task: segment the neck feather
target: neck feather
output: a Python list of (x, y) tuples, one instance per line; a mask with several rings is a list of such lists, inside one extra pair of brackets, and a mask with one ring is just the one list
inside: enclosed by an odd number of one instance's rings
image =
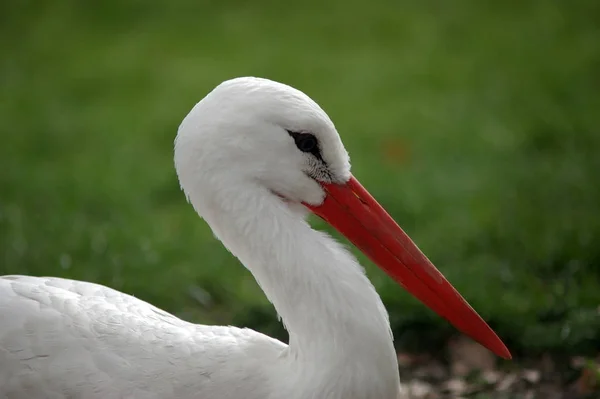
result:
[(398, 396), (399, 382), (398, 367), (387, 313), (379, 296), (355, 258), (342, 246), (326, 234), (313, 230), (300, 214), (263, 187), (256, 185), (238, 185), (216, 194), (210, 201), (198, 193), (189, 193), (193, 205), (209, 224), (217, 238), (250, 270), (268, 298), (274, 305), (290, 335), (288, 351), (279, 364), (270, 366), (275, 386), (288, 391), (290, 398), (323, 397), (335, 398), (394, 399)]
[(259, 186), (241, 187), (239, 193), (228, 192), (227, 198), (221, 198), (208, 206), (204, 206), (201, 212), (217, 236), (232, 253), (250, 270), (268, 298), (274, 305), (290, 335), (290, 351), (299, 356), (320, 358), (325, 357), (344, 356), (350, 349), (354, 353), (367, 343), (369, 353), (382, 355), (394, 352), (387, 313), (379, 296), (355, 258), (330, 236), (312, 229), (304, 219), (276, 196)]

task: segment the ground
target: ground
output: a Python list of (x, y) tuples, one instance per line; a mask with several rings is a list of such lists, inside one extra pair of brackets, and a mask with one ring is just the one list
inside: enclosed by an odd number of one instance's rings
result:
[[(353, 171), (514, 351), (516, 362), (495, 365), (502, 370), (546, 357), (594, 359), (600, 346), (600, 187), (597, 183), (600, 112), (600, 7), (596, 1), (422, 1), (309, 1), (286, 4), (268, 0), (250, 2), (176, 1), (169, 3), (107, 0), (98, 5), (66, 1), (5, 2), (0, 5), (0, 119), (3, 123), (0, 150), (0, 274), (54, 275), (98, 282), (135, 295), (192, 321), (246, 325), (285, 339), (285, 334), (252, 277), (222, 248), (179, 191), (172, 163), (172, 144), (179, 122), (197, 101), (222, 80), (243, 75), (263, 76), (293, 85), (311, 95), (333, 118), (351, 155)], [(417, 302), (361, 257), (390, 311), (399, 352), (437, 352), (448, 362), (454, 329)], [(561, 368), (569, 387), (586, 373), (567, 364)]]

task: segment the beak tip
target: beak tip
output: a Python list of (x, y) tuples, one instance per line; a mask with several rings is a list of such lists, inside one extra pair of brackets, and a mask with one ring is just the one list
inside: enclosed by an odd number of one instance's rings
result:
[(506, 360), (512, 360), (512, 356), (508, 348), (504, 345), (501, 346), (499, 353), (497, 353), (500, 357)]
[(490, 344), (484, 345), (488, 349), (496, 355), (506, 360), (512, 360), (512, 355), (509, 350), (499, 337), (494, 333), (494, 338), (492, 342), (487, 341)]

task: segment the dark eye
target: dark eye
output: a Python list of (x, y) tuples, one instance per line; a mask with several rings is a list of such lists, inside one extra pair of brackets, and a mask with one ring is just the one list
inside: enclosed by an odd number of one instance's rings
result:
[(317, 145), (317, 141), (315, 137), (311, 134), (301, 134), (295, 141), (297, 146), (300, 151), (305, 152), (312, 152), (316, 149)]
[(289, 131), (288, 132), (294, 140), (297, 147), (300, 151), (313, 154), (317, 158), (323, 161), (320, 151), (317, 139), (313, 134), (309, 133), (301, 133)]

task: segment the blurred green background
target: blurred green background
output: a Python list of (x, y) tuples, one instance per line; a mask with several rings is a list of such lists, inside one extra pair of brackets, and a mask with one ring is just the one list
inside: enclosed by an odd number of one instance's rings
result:
[[(323, 106), (335, 122), (350, 153), (355, 174), (518, 355), (545, 352), (594, 353), (600, 346), (600, 3), (594, 0), (496, 1), (306, 1), (302, 2), (254, 1), (40, 1), (2, 2), (0, 6), (0, 124), (0, 274), (52, 275), (98, 282), (134, 295), (191, 321), (244, 325), (284, 338), (285, 333), (251, 275), (219, 244), (180, 193), (172, 162), (172, 146), (178, 125), (193, 105), (222, 80), (238, 76), (253, 75), (281, 81), (303, 90)], [(361, 257), (390, 311), (398, 347), (412, 349), (442, 345), (455, 331)], [(327, 228), (315, 219), (315, 227)]]

